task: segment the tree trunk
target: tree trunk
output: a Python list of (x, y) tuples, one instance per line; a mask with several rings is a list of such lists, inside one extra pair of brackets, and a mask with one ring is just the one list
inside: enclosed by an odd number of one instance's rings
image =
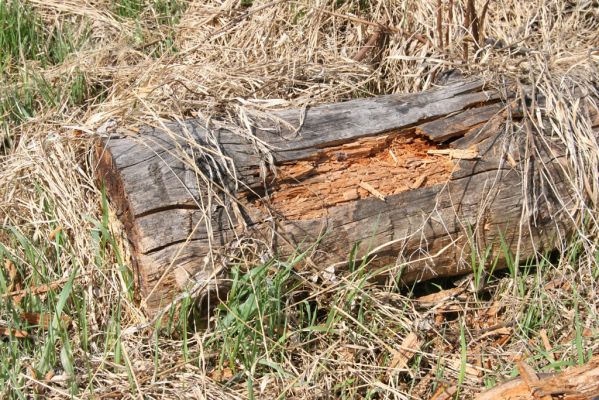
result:
[(193, 120), (144, 128), (138, 133), (107, 132), (97, 144), (98, 177), (105, 182), (108, 195), (125, 227), (132, 246), (132, 257), (140, 296), (151, 313), (166, 305), (190, 282), (210, 281), (243, 245), (254, 245), (258, 253), (270, 248), (275, 255), (286, 256), (298, 251), (308, 251), (307, 267), (330, 271), (347, 264), (351, 252), (355, 261), (368, 260), (371, 266), (385, 266), (405, 282), (469, 272), (472, 252), (488, 268), (497, 261), (496, 268), (506, 265), (506, 257), (524, 258), (553, 249), (575, 229), (577, 203), (569, 185), (564, 149), (530, 131), (512, 133), (505, 128), (507, 118), (520, 119), (522, 111), (508, 99), (502, 102), (497, 91), (486, 90), (482, 82), (469, 80), (416, 94), (383, 96), (278, 112), (269, 120), (253, 121), (254, 138)]

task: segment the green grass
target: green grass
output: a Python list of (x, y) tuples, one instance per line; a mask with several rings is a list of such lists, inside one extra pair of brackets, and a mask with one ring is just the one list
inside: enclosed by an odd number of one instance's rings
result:
[[(65, 21), (58, 25), (47, 25), (37, 11), (26, 1), (12, 0), (0, 0), (0, 81), (0, 125), (24, 123), (37, 115), (40, 111), (61, 110), (65, 104), (70, 107), (85, 107), (88, 102), (101, 101), (104, 90), (103, 85), (89, 80), (85, 72), (78, 68), (69, 68), (68, 72), (50, 81), (44, 73), (44, 69), (64, 63), (88, 43), (91, 31), (84, 19), (76, 22)], [(124, 18), (136, 19), (139, 27), (135, 40), (148, 54), (157, 57), (177, 51), (173, 44), (172, 31), (187, 6), (186, 2), (179, 0), (119, 0), (112, 3), (115, 13)], [(140, 18), (145, 13), (151, 17), (142, 24), (161, 26), (167, 33), (164, 37), (146, 46)]]
[(155, 22), (162, 25), (174, 26), (179, 20), (187, 6), (186, 0), (113, 0), (112, 6), (115, 13), (121, 17), (141, 21), (144, 14), (150, 14), (155, 18)]
[(82, 33), (77, 32), (75, 25), (66, 23), (62, 26), (49, 29), (37, 12), (33, 10), (27, 1), (11, 0), (0, 0), (0, 47), (2, 51), (0, 55), (0, 71), (7, 74), (18, 65), (24, 65), (26, 61), (38, 61), (43, 66), (59, 64), (65, 60), (67, 56), (81, 47), (87, 39), (89, 33), (86, 29)]
[(231, 270), (232, 285), (227, 302), (220, 306), (217, 311), (215, 329), (218, 333), (217, 339), (206, 344), (220, 348), (219, 368), (228, 367), (235, 374), (241, 372), (240, 368), (258, 373), (262, 370), (284, 370), (278, 363), (283, 361), (289, 322), (285, 303), (290, 300), (289, 296), (296, 288), (298, 284), (292, 269), (304, 258), (305, 254), (301, 254), (283, 263), (272, 261), (245, 272), (238, 265)]
[(152, 5), (153, 8), (157, 16), (159, 24), (171, 26), (171, 27), (177, 24), (182, 16), (184, 12), (187, 7), (187, 2), (180, 0), (155, 0)]
[[(223, 387), (244, 386), (249, 397), (260, 397), (259, 386), (266, 379), (279, 383), (281, 397), (290, 395), (301, 380), (294, 363), (312, 369), (311, 378), (319, 382), (333, 382), (327, 390), (336, 398), (376, 398), (385, 392), (371, 384), (385, 376), (375, 373), (354, 374), (339, 354), (348, 354), (356, 365), (387, 366), (403, 337), (414, 328), (404, 322), (420, 318), (411, 306), (410, 293), (417, 296), (420, 288), (403, 288), (398, 292), (393, 277), (389, 277), (388, 286), (373, 283), (379, 273), (363, 261), (337, 277), (342, 280), (330, 286), (320, 286), (315, 294), (315, 286), (295, 271), (305, 260), (306, 253), (298, 253), (285, 260), (272, 259), (260, 265), (236, 264), (230, 270), (231, 287), (225, 302), (218, 305), (208, 325), (202, 327), (196, 322), (199, 310), (190, 298), (184, 299), (168, 318), (159, 320), (150, 338), (141, 343), (146, 359), (152, 362), (152, 373), (142, 382), (159, 381), (166, 370), (182, 362), (209, 371)], [(90, 265), (78, 265), (72, 253), (72, 239), (67, 232), (59, 231), (51, 241), (43, 237), (36, 239), (14, 227), (5, 227), (6, 245), (0, 245), (0, 261), (14, 263), (19, 279), (9, 277), (4, 268), (0, 274), (0, 309), (10, 329), (29, 331), (30, 338), (7, 337), (7, 345), (0, 348), (0, 395), (4, 398), (27, 398), (34, 390), (27, 373), (41, 380), (50, 370), (67, 376), (66, 392), (74, 396), (93, 393), (97, 384), (93, 377), (104, 370), (123, 373), (132, 394), (139, 389), (139, 374), (126, 350), (133, 344), (123, 344), (124, 317), (122, 304), (133, 299), (132, 275), (126, 268), (115, 239), (109, 229), (108, 203), (102, 196), (102, 213), (98, 220), (90, 217), (90, 235), (96, 248)], [(590, 338), (584, 336), (584, 317), (593, 311), (584, 307), (579, 289), (572, 287), (571, 297), (557, 298), (543, 286), (557, 270), (546, 258), (536, 264), (523, 265), (515, 276), (510, 273), (517, 266), (509, 266), (507, 273), (490, 274), (484, 290), (498, 291), (488, 300), (475, 291), (468, 294), (472, 307), (465, 307), (455, 321), (448, 320), (433, 330), (425, 331), (429, 338), (408, 367), (416, 377), (429, 372), (441, 381), (455, 380), (462, 395), (473, 384), (466, 372), (473, 352), (481, 351), (471, 340), (478, 328), (477, 313), (491, 306), (494, 300), (506, 295), (508, 303), (501, 318), (516, 318), (513, 338), (507, 345), (524, 346), (530, 363), (555, 371), (588, 361)], [(127, 289), (112, 304), (101, 327), (89, 323), (94, 301), (78, 282), (92, 270), (107, 271), (114, 262)], [(558, 338), (559, 332), (551, 329), (561, 321), (560, 307), (565, 305), (572, 308), (572, 340), (555, 346), (555, 350), (564, 354), (560, 363), (553, 362), (538, 340), (538, 331), (545, 327), (550, 338)], [(18, 302), (5, 295), (16, 279), (25, 288), (35, 288), (61, 280), (62, 284), (44, 294), (27, 294)], [(51, 323), (47, 330), (30, 326), (19, 317), (24, 311), (51, 315)], [(445, 354), (439, 353), (434, 340), (450, 338), (457, 322), (459, 327), (454, 345)], [(484, 381), (488, 386), (501, 379), (506, 373), (501, 368), (494, 374), (485, 374)], [(446, 357), (457, 357), (460, 370), (452, 372), (446, 365)], [(173, 363), (164, 352), (165, 339), (173, 343), (170, 352), (178, 355)], [(46, 202), (47, 221), (56, 220), (51, 202)], [(402, 385), (402, 375), (393, 375), (389, 384)], [(513, 284), (518, 288), (518, 298), (509, 298)], [(398, 297), (392, 302), (380, 301), (381, 295)], [(67, 315), (72, 319), (68, 324), (59, 317)], [(418, 386), (415, 381), (408, 386), (415, 392)], [(49, 221), (51, 230), (58, 226)]]
[[(135, 29), (131, 40), (135, 47), (150, 55), (155, 58), (176, 53), (177, 49), (174, 45), (174, 29), (182, 16), (188, 5), (188, 1), (184, 0), (114, 0), (112, 4), (112, 8), (115, 14), (127, 20), (134, 21), (135, 25)], [(160, 35), (158, 39), (153, 36), (156, 34)], [(148, 37), (149, 32), (152, 36)]]
[[(67, 379), (69, 395), (77, 395), (91, 383), (80, 379), (79, 370), (88, 368), (91, 374), (88, 352), (91, 346), (103, 346), (105, 357), (115, 364), (124, 364), (120, 354), (120, 333), (119, 302), (112, 311), (113, 318), (107, 322), (105, 333), (96, 334), (93, 339), (90, 335), (89, 317), (91, 300), (77, 280), (92, 276), (93, 272), (90, 268), (96, 268), (100, 271), (110, 268), (111, 260), (122, 260), (108, 227), (108, 209), (104, 208), (101, 221), (92, 220), (96, 226), (89, 231), (96, 244), (96, 254), (93, 265), (81, 265), (76, 262), (77, 258), (73, 253), (72, 238), (54, 223), (50, 222), (50, 227), (57, 232), (52, 240), (45, 237), (34, 239), (28, 234), (15, 227), (4, 226), (0, 234), (6, 238), (5, 244), (0, 243), (0, 263), (5, 267), (0, 270), (0, 313), (3, 317), (3, 325), (9, 329), (8, 345), (0, 347), (0, 398), (28, 398), (40, 388), (33, 385), (31, 379), (42, 380), (50, 373), (55, 374), (61, 371)], [(25, 313), (37, 315), (47, 319), (48, 324), (30, 325), (24, 317)], [(46, 202), (45, 206), (48, 222), (56, 220), (51, 202)], [(27, 332), (27, 338), (14, 337), (14, 333), (20, 331)], [(129, 271), (121, 264), (125, 282), (129, 279)], [(122, 295), (132, 296), (132, 285)], [(17, 274), (9, 273), (11, 264)], [(20, 290), (25, 293), (20, 296), (14, 295)]]
[[(394, 307), (394, 316), (388, 319), (381, 318), (381, 304), (376, 299), (383, 288), (371, 283), (377, 272), (369, 268), (367, 263), (356, 265), (348, 271), (343, 283), (321, 299), (312, 297), (308, 284), (294, 273), (292, 266), (302, 259), (300, 255), (297, 259), (284, 262), (274, 260), (248, 270), (236, 265), (232, 271), (233, 286), (225, 303), (219, 307), (214, 320), (215, 333), (204, 345), (219, 354), (213, 366), (217, 370), (231, 373), (223, 384), (232, 385), (244, 381), (250, 394), (257, 382), (271, 375), (284, 382), (295, 376), (288, 366), (290, 349), (308, 359), (316, 350), (320, 359), (312, 379), (322, 380), (339, 367), (326, 348), (344, 343), (363, 348), (377, 348), (378, 358), (383, 357), (386, 348), (397, 346), (396, 339), (388, 335), (390, 328), (401, 337), (407, 333), (399, 322), (404, 318), (415, 318), (413, 311), (404, 306)], [(456, 321), (447, 321), (439, 333), (441, 338), (448, 334), (455, 322), (459, 322), (458, 340), (448, 355), (458, 354), (459, 368), (456, 375), (445, 367), (442, 353), (437, 355), (433, 342), (423, 348), (426, 355), (415, 357), (412, 367), (415, 375), (431, 369), (443, 382), (453, 376), (458, 386), (458, 398), (473, 384), (466, 372), (472, 362), (472, 354), (480, 351), (471, 340), (480, 326), (477, 317), (478, 309), (484, 310), (502, 296), (510, 296), (511, 288), (516, 286), (518, 297), (509, 300), (516, 303), (516, 307), (508, 306), (502, 313), (502, 320), (515, 319), (515, 335), (508, 345), (526, 344), (525, 353), (531, 355), (529, 363), (553, 370), (558, 370), (588, 361), (591, 355), (585, 352), (591, 342), (582, 335), (583, 325), (580, 313), (591, 315), (592, 309), (580, 310), (579, 296), (576, 291), (572, 295), (574, 313), (571, 342), (558, 346), (553, 350), (566, 352), (559, 363), (553, 362), (539, 341), (538, 332), (546, 327), (549, 337), (555, 338), (560, 333), (551, 327), (559, 326), (562, 316), (558, 309), (571, 301), (566, 298), (558, 299), (544, 288), (544, 284), (554, 278), (557, 266), (544, 257), (521, 266), (507, 265), (507, 274), (502, 271), (492, 274), (498, 259), (490, 259), (488, 250), (482, 259), (474, 259), (472, 281), (483, 279), (478, 271), (484, 267), (490, 271), (483, 286), (469, 293), (474, 308), (466, 307)], [(338, 375), (331, 389), (336, 398), (350, 398), (375, 396), (380, 393), (371, 387), (373, 377), (367, 378), (343, 374)], [(488, 374), (483, 378), (488, 386), (501, 379), (502, 373), (499, 369), (498, 375)], [(419, 289), (404, 288), (401, 292), (412, 291), (417, 295)], [(390, 362), (389, 355), (382, 358), (382, 366)], [(513, 255), (509, 254), (507, 260), (514, 260)], [(492, 296), (482, 296), (481, 292)]]
[(5, 87), (12, 87), (12, 90), (5, 90), (0, 101), (0, 120), (4, 123), (13, 123), (17, 124), (25, 122), (34, 117), (41, 111), (60, 109), (64, 105), (72, 107), (84, 106), (89, 99), (101, 96), (103, 90), (102, 86), (89, 83), (84, 73), (75, 68), (66, 75), (59, 78), (54, 82), (50, 82), (38, 73), (22, 70), (20, 74), (8, 77), (4, 76), (4, 81), (0, 81), (0, 84), (4, 83)]
[(74, 22), (65, 22), (60, 26), (48, 27), (41, 17), (26, 1), (8, 0), (0, 0), (0, 76), (0, 84), (3, 88), (0, 92), (0, 124), (12, 123), (19, 124), (31, 119), (41, 110), (60, 109), (64, 103), (71, 106), (82, 106), (88, 98), (96, 96), (99, 92), (97, 87), (88, 83), (84, 74), (76, 68), (52, 81), (46, 79), (42, 69), (64, 63), (70, 55), (82, 48), (88, 40), (90, 32), (88, 28), (78, 29)]
[(113, 2), (113, 7), (116, 14), (122, 17), (131, 18), (138, 18), (145, 6), (145, 0), (118, 0)]
[(44, 60), (46, 52), (45, 45), (47, 37), (43, 30), (43, 23), (39, 15), (30, 8), (27, 3), (17, 0), (0, 0), (0, 46), (3, 50), (0, 53), (0, 70), (4, 71), (12, 65), (17, 64), (23, 60)]

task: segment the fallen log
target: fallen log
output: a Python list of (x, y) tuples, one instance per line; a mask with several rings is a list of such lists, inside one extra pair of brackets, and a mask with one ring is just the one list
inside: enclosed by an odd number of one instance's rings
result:
[[(273, 113), (273, 119), (252, 121), (253, 136), (243, 135), (196, 120), (144, 128), (136, 134), (116, 130), (104, 132), (96, 147), (99, 180), (104, 181), (109, 198), (126, 229), (130, 243), (138, 291), (150, 314), (167, 304), (182, 290), (192, 283), (211, 281), (237, 245), (250, 242), (272, 250), (272, 254), (286, 256), (298, 251), (308, 251), (310, 265), (324, 267), (347, 265), (350, 250), (357, 260), (368, 260), (370, 265), (387, 266), (405, 282), (464, 273), (472, 270), (466, 261), (474, 251), (481, 255), (488, 249), (499, 269), (511, 252), (521, 259), (553, 249), (574, 230), (578, 203), (568, 183), (566, 150), (554, 141), (542, 140), (533, 132), (514, 133), (504, 129), (507, 120), (522, 117), (520, 106), (475, 80), (466, 80), (417, 94), (383, 96)], [(598, 114), (590, 114), (596, 125)]]

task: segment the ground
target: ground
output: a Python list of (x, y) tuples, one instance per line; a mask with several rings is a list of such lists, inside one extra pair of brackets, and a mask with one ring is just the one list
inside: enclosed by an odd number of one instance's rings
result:
[[(538, 372), (554, 372), (586, 363), (599, 352), (599, 320), (597, 222), (599, 150), (587, 117), (568, 94), (573, 87), (597, 94), (599, 12), (595, 1), (535, 0), (529, 2), (337, 0), (326, 1), (188, 0), (0, 0), (0, 311), (0, 398), (243, 398), (467, 398), (518, 374), (517, 361), (523, 359)], [(360, 265), (328, 282), (294, 269), (303, 257), (242, 262), (230, 266), (231, 291), (207, 321), (196, 314), (194, 299), (184, 297), (164, 320), (153, 321), (136, 301), (126, 237), (94, 173), (95, 162), (90, 152), (99, 127), (112, 120), (128, 127), (134, 135), (143, 124), (160, 124), (163, 119), (212, 118), (229, 127), (239, 127), (249, 117), (274, 110), (390, 93), (413, 93), (441, 82), (451, 71), (484, 78), (500, 87), (507, 80), (535, 90), (548, 98), (546, 135), (568, 146), (572, 186), (580, 195), (579, 230), (556, 251), (530, 260), (511, 260), (505, 270), (482, 275), (483, 268), (492, 269), (494, 254), (471, 258), (473, 274), (462, 279), (444, 279), (402, 287), (391, 277), (374, 285), (368, 265)], [(537, 129), (541, 121), (533, 111), (526, 126), (513, 126), (514, 135)]]

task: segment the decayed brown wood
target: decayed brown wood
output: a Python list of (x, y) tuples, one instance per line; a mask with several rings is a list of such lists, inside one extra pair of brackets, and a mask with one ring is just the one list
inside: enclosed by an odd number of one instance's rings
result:
[[(270, 247), (276, 255), (289, 255), (297, 249), (309, 249), (312, 266), (343, 265), (355, 244), (358, 257), (368, 257), (373, 265), (390, 265), (402, 270), (401, 277), (405, 282), (467, 272), (470, 268), (465, 262), (475, 241), (478, 249), (493, 248), (501, 266), (506, 253), (499, 251), (501, 243), (522, 258), (553, 247), (572, 230), (575, 206), (565, 183), (563, 149), (545, 142), (536, 146), (534, 157), (525, 161), (526, 143), (504, 133), (505, 107), (498, 94), (478, 81), (463, 81), (413, 95), (392, 95), (317, 106), (306, 110), (284, 110), (273, 115), (280, 122), (255, 121), (255, 139), (244, 138), (225, 129), (208, 128), (198, 120), (145, 128), (134, 136), (116, 132), (104, 135), (97, 145), (99, 179), (104, 180), (111, 201), (124, 224), (133, 250), (133, 260), (140, 294), (150, 313), (167, 304), (188, 283), (210, 279), (231, 248), (246, 240)], [(221, 195), (208, 196), (208, 187)], [(274, 162), (277, 175), (267, 165)]]
[[(440, 157), (429, 153), (433, 146), (424, 139), (408, 135), (384, 134), (376, 137), (362, 138), (349, 143), (321, 151), (318, 160), (307, 160), (279, 165), (276, 184), (271, 186), (271, 194), (268, 199), (270, 206), (287, 219), (312, 219), (325, 217), (329, 209), (334, 206), (373, 196), (383, 201), (389, 196), (409, 190), (446, 182), (455, 166), (448, 157)], [(255, 201), (255, 206), (260, 206), (264, 199), (260, 198)]]
[(599, 356), (595, 356), (585, 365), (570, 368), (559, 374), (543, 374), (539, 376), (526, 364), (522, 362), (519, 364), (520, 378), (508, 381), (482, 393), (475, 398), (479, 400), (518, 400), (551, 399), (558, 395), (561, 399), (591, 400), (596, 399), (599, 394)]

